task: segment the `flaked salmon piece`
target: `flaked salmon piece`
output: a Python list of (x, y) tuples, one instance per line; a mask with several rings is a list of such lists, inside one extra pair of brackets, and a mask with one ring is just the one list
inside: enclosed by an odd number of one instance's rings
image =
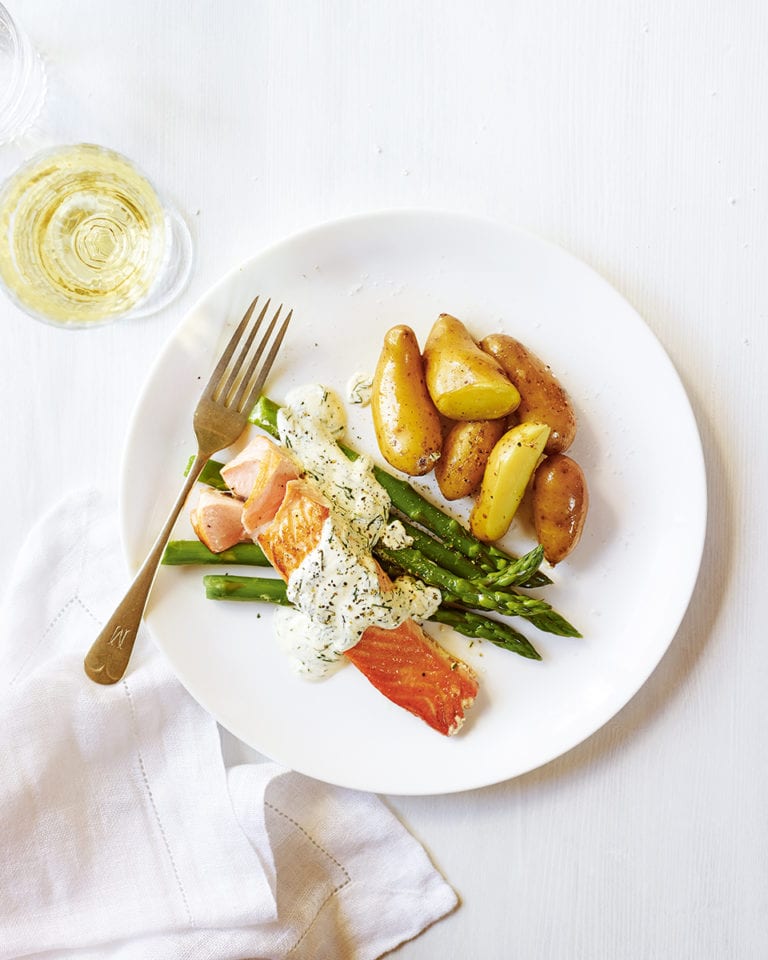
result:
[(227, 462), (221, 469), (222, 478), (233, 493), (242, 500), (246, 500), (252, 491), (256, 479), (265, 459), (272, 454), (283, 452), (275, 443), (265, 436), (257, 436), (248, 443), (239, 454)]
[[(478, 683), (473, 671), (462, 661), (445, 651), (412, 620), (407, 620), (395, 629), (368, 626), (357, 643), (343, 655), (389, 700), (419, 717), (434, 729), (445, 735), (457, 733), (464, 721), (466, 713), (477, 695)], [(258, 541), (271, 563), (285, 581), (320, 541), (323, 524), (331, 511), (308, 481), (288, 481), (284, 499), (272, 522), (260, 530)], [(379, 578), (383, 589), (391, 585), (390, 577), (379, 567)]]
[(243, 507), (243, 526), (252, 535), (264, 524), (273, 518), (284, 496), (286, 483), (299, 477), (299, 470), (293, 458), (282, 448), (266, 437), (260, 436), (255, 438), (234, 458), (221, 468), (221, 475), (234, 494), (246, 502)]
[(190, 522), (196, 534), (209, 550), (218, 553), (231, 547), (240, 542), (250, 539), (243, 527), (241, 519), (242, 509), (242, 502), (223, 492), (215, 490), (202, 490), (196, 504), (190, 514)]

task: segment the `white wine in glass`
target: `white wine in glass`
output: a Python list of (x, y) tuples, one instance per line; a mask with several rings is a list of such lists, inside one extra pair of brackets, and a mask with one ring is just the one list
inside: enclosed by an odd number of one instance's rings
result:
[[(146, 306), (158, 300), (169, 301), (187, 275), (190, 259), (188, 233), (170, 216), (148, 179), (126, 158), (112, 150), (88, 143), (54, 148), (32, 158), (6, 182), (0, 191), (0, 280), (16, 303), (30, 315), (55, 324), (76, 327), (92, 326), (119, 317), (152, 311)], [(173, 249), (181, 238), (183, 250)]]

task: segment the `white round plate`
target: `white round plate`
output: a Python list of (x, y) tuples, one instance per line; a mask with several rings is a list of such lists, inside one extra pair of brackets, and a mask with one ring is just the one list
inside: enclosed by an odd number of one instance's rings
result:
[[(324, 682), (309, 682), (294, 675), (271, 633), (271, 610), (265, 605), (206, 601), (202, 584), (203, 568), (161, 568), (146, 620), (183, 684), (224, 727), (258, 751), (298, 771), (338, 785), (391, 794), (435, 794), (480, 787), (522, 774), (568, 751), (615, 715), (649, 677), (676, 633), (695, 585), (705, 536), (706, 492), (700, 439), (685, 392), (665, 352), (634, 310), (597, 274), (561, 249), (506, 226), (455, 214), (409, 211), (360, 216), (320, 226), (271, 247), (224, 279), (187, 316), (155, 364), (138, 405), (127, 444), (121, 488), (122, 527), (129, 561), (138, 566), (173, 501), (194, 443), (191, 412), (224, 342), (256, 292), (293, 307), (295, 318), (266, 390), (278, 402), (294, 386), (318, 381), (344, 394), (351, 374), (374, 369), (384, 332), (395, 323), (412, 325), (422, 343), (439, 312), (460, 317), (476, 337), (503, 329), (524, 342), (551, 366), (569, 392), (579, 417), (579, 432), (570, 454), (583, 466), (592, 499), (584, 536), (575, 553), (555, 569), (544, 596), (583, 632), (583, 639), (562, 638), (525, 630), (544, 658), (540, 663), (430, 625), (438, 640), (477, 670), (481, 691), (459, 736), (444, 738), (382, 696), (350, 665)], [(350, 406), (348, 442), (379, 461), (368, 409)], [(531, 534), (518, 522), (508, 544), (519, 550), (533, 545)], [(186, 517), (177, 527), (176, 537), (192, 536)]]

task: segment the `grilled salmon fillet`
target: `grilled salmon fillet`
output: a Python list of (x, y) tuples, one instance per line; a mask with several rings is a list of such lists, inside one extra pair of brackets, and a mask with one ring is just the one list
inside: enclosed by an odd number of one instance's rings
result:
[(374, 625), (367, 628), (358, 644), (346, 651), (345, 656), (384, 696), (424, 721), (432, 728), (445, 735), (457, 733), (464, 721), (466, 712), (473, 702), (478, 692), (477, 679), (468, 666), (445, 651), (412, 620), (407, 620), (391, 631)]
[[(413, 620), (407, 620), (393, 630), (373, 626), (366, 628), (357, 644), (343, 655), (388, 699), (419, 717), (431, 727), (444, 735), (455, 734), (463, 724), (467, 710), (477, 696), (477, 678), (467, 665), (444, 650)], [(310, 483), (302, 480), (288, 480), (283, 499), (272, 520), (261, 528), (257, 540), (272, 564), (285, 581), (320, 541), (323, 524), (329, 515), (330, 509)], [(382, 587), (387, 588), (392, 583), (381, 569), (379, 575)]]
[(330, 508), (320, 498), (305, 480), (291, 480), (286, 484), (283, 499), (270, 522), (263, 526), (257, 538), (259, 544), (272, 565), (286, 582), (307, 555), (319, 542), (323, 525), (330, 512)]

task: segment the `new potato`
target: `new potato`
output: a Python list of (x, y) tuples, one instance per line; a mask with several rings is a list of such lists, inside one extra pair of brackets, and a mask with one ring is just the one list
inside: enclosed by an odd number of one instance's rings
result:
[(513, 337), (503, 334), (491, 334), (481, 341), (481, 348), (495, 359), (518, 390), (521, 398), (517, 413), (521, 420), (536, 420), (549, 424), (550, 433), (545, 452), (550, 454), (563, 452), (569, 448), (575, 436), (577, 424), (573, 408), (567, 394), (547, 365)]
[(518, 391), (495, 359), (477, 345), (461, 321), (448, 314), (441, 314), (433, 325), (425, 345), (424, 354), (426, 381), (430, 396), (440, 413), (449, 419), (461, 421), (495, 419), (506, 416), (519, 406), (520, 398)]
[(470, 495), (475, 492), (482, 480), (488, 458), (492, 450), (505, 431), (505, 420), (481, 420), (479, 421), (461, 421), (454, 423), (444, 438), (441, 458), (435, 466), (435, 475), (442, 494), (449, 501), (456, 500)]
[(538, 541), (543, 547), (546, 560), (553, 565), (564, 559), (576, 546), (582, 534), (589, 503), (587, 484), (582, 470), (574, 460), (563, 454), (557, 454), (547, 458), (536, 470), (532, 488), (532, 505), (534, 522)]
[(549, 434), (549, 426), (538, 422), (524, 422), (506, 432), (494, 447), (487, 462), (479, 494), (470, 516), (470, 529), (478, 539), (488, 542), (498, 540), (506, 533), (542, 454)]
[(440, 417), (428, 393), (425, 381), (423, 362), (415, 333), (409, 326), (399, 325), (387, 330), (372, 383), (371, 405), (375, 432), (381, 453), (392, 467), (412, 476), (422, 476), (432, 470), (442, 448), (442, 433)]

